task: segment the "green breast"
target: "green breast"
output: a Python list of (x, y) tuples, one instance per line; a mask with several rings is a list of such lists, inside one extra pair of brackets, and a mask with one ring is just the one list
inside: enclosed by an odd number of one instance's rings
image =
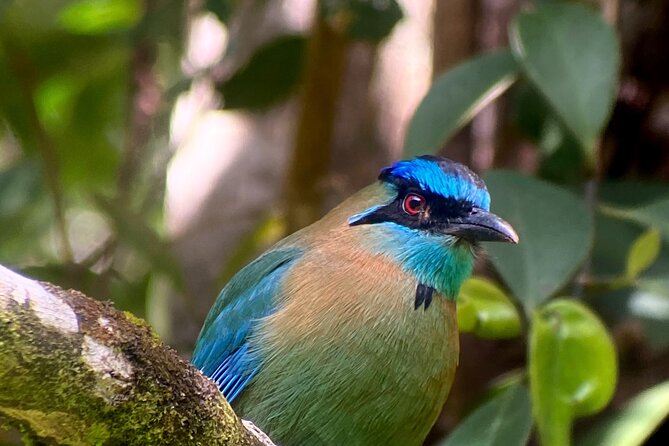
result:
[(380, 256), (346, 258), (328, 250), (328, 261), (317, 258), (318, 253), (309, 256), (294, 269), (285, 286), (286, 294), (291, 296), (284, 303), (282, 309), (266, 320), (255, 342), (264, 360), (263, 366), (253, 382), (236, 403), (235, 408), (242, 417), (252, 420), (282, 446), (319, 445), (421, 445), (446, 399), (453, 378), (458, 356), (458, 337), (454, 302), (436, 293), (430, 307), (414, 309), (416, 281)]

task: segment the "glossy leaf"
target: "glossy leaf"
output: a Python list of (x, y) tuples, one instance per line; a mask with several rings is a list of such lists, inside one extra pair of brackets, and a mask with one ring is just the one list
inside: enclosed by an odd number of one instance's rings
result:
[(598, 13), (581, 5), (558, 3), (544, 4), (536, 10), (520, 13), (513, 22), (510, 31), (511, 46), (526, 75), (546, 98), (551, 107), (573, 134), (589, 157), (593, 159), (596, 142), (609, 116), (615, 96), (620, 58), (619, 44), (612, 28), (606, 24)]
[(576, 446), (597, 446), (601, 445), (612, 446), (642, 446), (653, 432), (669, 415), (669, 381), (664, 382), (642, 392), (633, 399), (619, 412), (599, 423), (576, 441)]
[(426, 153), (434, 153), (458, 130), (465, 125), (484, 107), (500, 95), (515, 81), (518, 68), (509, 51), (504, 50), (472, 59), (438, 76), (418, 107), (411, 121), (406, 138), (404, 148), (405, 158)]
[(466, 281), (461, 288), (458, 298), (457, 313), (460, 332), (472, 332), (476, 335), (483, 338), (498, 339), (517, 337), (521, 331), (521, 320), (516, 308), (507, 295), (493, 283), (481, 277), (473, 277)]
[(583, 305), (573, 300), (559, 299), (551, 302), (534, 313), (532, 320), (529, 349), (530, 384), (533, 408), (543, 446), (559, 446), (569, 444), (572, 421), (577, 417), (594, 414), (601, 410), (610, 400), (615, 389), (617, 376), (617, 362), (614, 344), (607, 330), (598, 317)]
[(532, 425), (532, 419), (529, 395), (525, 387), (520, 385), (515, 385), (498, 395), (480, 407), (465, 419), (440, 446), (458, 446), (462, 445), (475, 446), (520, 446), (525, 445), (528, 439)]
[(219, 87), (224, 99), (224, 106), (229, 109), (242, 108), (256, 109), (268, 107), (288, 97), (295, 90), (301, 79), (306, 49), (306, 37), (298, 35), (280, 37), (259, 48), (247, 63)]
[(522, 303), (529, 310), (556, 293), (576, 271), (586, 257), (592, 242), (593, 225), (583, 201), (567, 191), (542, 181), (515, 173), (503, 171), (493, 171), (483, 177), (492, 196), (492, 210), (512, 224), (521, 239), (518, 245), (491, 243), (485, 245), (493, 264), (513, 293)]
[(631, 247), (627, 258), (626, 277), (629, 279), (635, 279), (655, 261), (659, 255), (661, 244), (661, 240), (659, 230), (652, 228), (643, 234), (635, 241)]

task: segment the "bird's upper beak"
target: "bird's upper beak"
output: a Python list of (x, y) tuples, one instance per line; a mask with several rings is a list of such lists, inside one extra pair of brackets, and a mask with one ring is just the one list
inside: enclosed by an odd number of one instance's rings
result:
[(518, 235), (510, 224), (498, 216), (483, 209), (475, 208), (468, 216), (449, 221), (449, 225), (445, 232), (471, 241), (498, 241), (516, 244), (520, 241)]

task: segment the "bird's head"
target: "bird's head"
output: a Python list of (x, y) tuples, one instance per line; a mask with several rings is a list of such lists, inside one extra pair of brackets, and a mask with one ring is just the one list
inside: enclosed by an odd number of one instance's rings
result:
[(375, 249), (386, 254), (390, 254), (428, 285), (450, 294), (456, 293), (462, 281), (470, 273), (473, 262), (472, 249), (478, 241), (494, 241), (518, 243), (518, 237), (511, 225), (490, 211), (490, 196), (482, 179), (465, 166), (445, 158), (430, 156), (423, 156), (410, 160), (401, 161), (383, 169), (379, 176), (379, 184), (384, 192), (385, 202), (376, 204), (350, 217), (348, 221), (350, 226), (369, 225), (374, 227)]

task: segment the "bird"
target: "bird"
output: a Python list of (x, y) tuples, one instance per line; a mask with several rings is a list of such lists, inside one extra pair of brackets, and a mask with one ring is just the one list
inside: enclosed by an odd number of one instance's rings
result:
[(192, 359), (193, 364), (214, 381), (239, 416), (251, 421), (281, 446), (421, 445), (437, 418), (447, 398), (458, 362), (459, 346), (455, 301), (461, 284), (471, 274), (480, 240), (518, 243), (518, 236), (511, 225), (490, 211), (490, 194), (481, 178), (464, 165), (442, 157), (424, 155), (385, 166), (375, 182), (352, 195), (318, 221), (286, 237), (242, 269), (223, 288), (207, 316), (197, 340)]

